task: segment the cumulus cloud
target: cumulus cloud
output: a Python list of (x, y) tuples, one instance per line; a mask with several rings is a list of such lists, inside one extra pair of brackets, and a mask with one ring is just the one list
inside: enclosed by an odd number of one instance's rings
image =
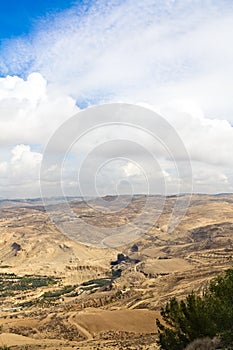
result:
[(200, 161), (211, 164), (231, 167), (233, 164), (233, 159), (231, 156), (233, 148), (233, 129), (231, 124), (228, 120), (214, 119), (206, 117), (198, 105), (191, 104), (192, 107), (189, 109), (190, 100), (183, 100), (181, 101), (177, 101), (164, 108), (159, 109), (162, 116), (166, 116), (166, 118), (170, 123), (177, 130), (185, 145), (188, 151), (192, 161)]
[(11, 154), (8, 161), (0, 162), (0, 187), (1, 195), (3, 196), (16, 198), (17, 197), (27, 197), (28, 195), (39, 196), (40, 191), (39, 188), (39, 172), (42, 159), (42, 154), (38, 152), (32, 151), (29, 145), (19, 144), (14, 147), (11, 151)]
[(5, 146), (23, 142), (26, 143), (41, 144), (45, 143), (52, 134), (61, 123), (78, 111), (76, 104), (74, 99), (58, 90), (54, 87), (48, 86), (46, 81), (40, 73), (32, 73), (25, 80), (16, 76), (8, 76), (4, 78), (0, 78), (0, 127), (1, 131), (0, 140), (0, 144)]

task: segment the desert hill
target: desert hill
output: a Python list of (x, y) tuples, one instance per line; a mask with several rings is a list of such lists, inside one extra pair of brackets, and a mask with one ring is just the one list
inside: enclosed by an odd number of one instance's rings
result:
[[(1, 328), (0, 343), (9, 345), (14, 349), (114, 349), (155, 349), (156, 330), (155, 321), (161, 307), (172, 296), (182, 297), (192, 290), (201, 293), (210, 279), (232, 265), (233, 253), (233, 195), (227, 193), (221, 195), (193, 195), (190, 205), (184, 218), (172, 233), (167, 233), (167, 223), (172, 212), (176, 196), (167, 197), (163, 210), (161, 204), (164, 198), (156, 196), (150, 198), (153, 216), (160, 215), (153, 226), (149, 225), (147, 211), (140, 228), (140, 234), (122, 246), (111, 248), (114, 239), (103, 234), (100, 238), (99, 228), (103, 227), (109, 230), (113, 227), (120, 227), (132, 220), (143, 220), (140, 213), (145, 206), (146, 197), (138, 195), (132, 198), (129, 205), (124, 205), (128, 199), (124, 195), (116, 201), (111, 195), (104, 199), (91, 199), (85, 202), (73, 198), (69, 198), (71, 208), (90, 228), (79, 242), (61, 233), (49, 217), (40, 200), (0, 201), (0, 290)], [(109, 247), (101, 248), (92, 244), (97, 237), (109, 242)], [(107, 212), (109, 202), (114, 207), (115, 211)], [(99, 211), (93, 210), (93, 206), (98, 207)], [(85, 239), (91, 243), (87, 246)], [(51, 206), (58, 204), (51, 202)], [(65, 220), (61, 215), (60, 220)]]

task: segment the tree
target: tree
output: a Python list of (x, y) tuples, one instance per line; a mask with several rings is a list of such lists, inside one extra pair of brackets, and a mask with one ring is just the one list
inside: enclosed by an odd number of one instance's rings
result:
[(209, 303), (212, 307), (211, 314), (214, 321), (217, 325), (218, 332), (220, 333), (223, 345), (227, 346), (231, 346), (233, 349), (233, 270), (229, 268), (224, 275), (218, 277), (211, 281), (209, 288), (209, 294), (207, 297), (213, 300)]
[(156, 320), (159, 331), (159, 336), (158, 343), (161, 349), (168, 350), (182, 350), (190, 343), (196, 339), (208, 337), (212, 338), (216, 336), (221, 338), (223, 344), (229, 349), (233, 348), (233, 270), (227, 270), (223, 275), (214, 279), (210, 284), (203, 296), (198, 296), (193, 292), (187, 296), (185, 300), (178, 301), (176, 298), (172, 298), (161, 311), (162, 321)]
[(198, 338), (207, 337), (207, 336), (212, 337), (216, 334), (216, 325), (212, 321), (211, 316), (208, 311), (208, 305), (202, 297), (195, 295), (193, 292), (188, 295), (186, 299), (179, 302), (176, 298), (172, 298), (167, 304), (165, 308), (162, 308), (161, 313), (162, 319), (169, 327), (164, 326), (158, 319), (157, 321), (157, 325), (159, 329), (159, 343), (162, 349), (169, 350), (177, 350), (184, 349), (189, 343)]

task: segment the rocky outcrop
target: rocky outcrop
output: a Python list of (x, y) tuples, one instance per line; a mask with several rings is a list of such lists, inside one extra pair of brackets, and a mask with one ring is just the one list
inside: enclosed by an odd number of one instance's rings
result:
[(22, 250), (22, 249), (21, 245), (15, 242), (11, 245), (11, 248), (14, 252), (15, 257), (16, 256), (18, 252)]
[(113, 266), (118, 265), (122, 263), (131, 263), (135, 264), (141, 261), (137, 259), (132, 259), (126, 255), (125, 255), (121, 253), (120, 252), (117, 256), (117, 260), (115, 261), (111, 261), (111, 265)]

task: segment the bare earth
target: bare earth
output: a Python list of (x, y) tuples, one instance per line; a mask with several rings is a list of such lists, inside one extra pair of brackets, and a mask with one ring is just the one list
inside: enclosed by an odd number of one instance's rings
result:
[[(45, 349), (157, 349), (156, 343), (157, 333), (155, 322), (161, 308), (172, 296), (183, 297), (192, 290), (201, 293), (211, 278), (232, 266), (233, 252), (233, 194), (212, 196), (202, 195), (194, 195), (186, 215), (174, 232), (168, 234), (166, 230), (169, 216), (176, 198), (172, 197), (166, 199), (165, 207), (158, 221), (150, 228), (145, 215), (144, 234), (132, 242), (115, 249), (90, 246), (77, 242), (62, 234), (50, 220), (40, 201), (0, 201), (0, 214), (0, 345), (8, 345), (12, 349), (26, 349), (30, 350)], [(121, 225), (136, 219), (145, 202), (145, 196), (135, 196), (131, 204), (118, 213), (107, 215), (100, 211), (95, 211), (83, 202), (73, 200), (71, 205), (75, 213), (92, 225), (92, 229), (86, 233), (90, 238), (90, 242), (95, 242), (98, 233), (95, 227), (105, 226), (110, 230), (112, 226)], [(152, 197), (153, 208), (160, 208), (160, 197)], [(116, 237), (103, 237), (103, 241), (113, 242)], [(123, 254), (123, 258), (119, 258), (118, 253)], [(106, 200), (111, 201), (110, 195)]]

